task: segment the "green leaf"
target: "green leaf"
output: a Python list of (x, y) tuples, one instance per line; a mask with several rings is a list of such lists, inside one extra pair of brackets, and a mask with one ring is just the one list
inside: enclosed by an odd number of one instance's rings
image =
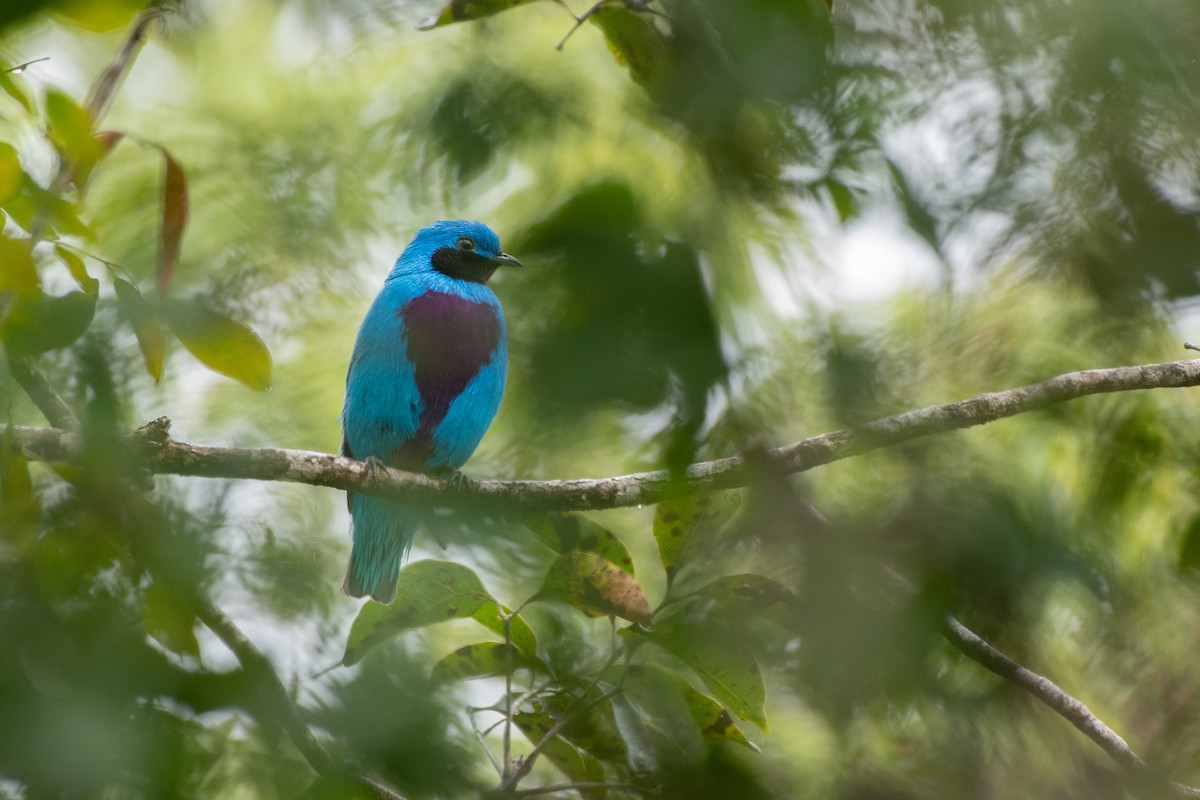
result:
[(0, 72), (0, 90), (12, 98), (23, 107), (26, 113), (34, 114), (33, 105), (26, 91), (13, 79), (10, 73)]
[(653, 531), (664, 567), (669, 577), (673, 577), (689, 557), (689, 549), (702, 537), (714, 532), (727, 522), (736, 510), (740, 501), (740, 494), (733, 492), (719, 492), (704, 495), (673, 498), (660, 502), (656, 510), (653, 526)]
[(143, 597), (143, 618), (147, 629), (152, 636), (171, 651), (199, 658), (200, 654), (199, 645), (195, 632), (195, 615), (193, 609), (180, 595), (163, 584), (156, 581), (148, 586)]
[(11, 292), (19, 296), (39, 296), (41, 283), (33, 257), (29, 239), (12, 239), (0, 233), (0, 292)]
[(189, 204), (186, 178), (180, 165), (165, 148), (160, 148), (164, 159), (164, 179), (162, 209), (158, 256), (156, 267), (156, 287), (159, 297), (165, 297), (177, 267), (183, 231), (188, 218)]
[(528, 624), (520, 615), (516, 615), (511, 608), (501, 605), (494, 600), (490, 599), (481, 605), (471, 617), (481, 624), (499, 635), (504, 636), (504, 620), (501, 614), (510, 616), (509, 638), (516, 647), (531, 656), (536, 656), (537, 646), (535, 634)]
[(841, 222), (845, 223), (858, 214), (859, 208), (859, 202), (853, 191), (842, 182), (829, 178), (824, 183), (833, 203)]
[(609, 4), (595, 10), (588, 19), (603, 32), (608, 48), (620, 64), (629, 66), (631, 76), (638, 84), (643, 84), (661, 75), (669, 57), (666, 44), (660, 32), (654, 24), (652, 15), (637, 12), (616, 4)]
[[(604, 778), (603, 766), (598, 759), (567, 741), (560, 733), (546, 745), (543, 751), (547, 759), (552, 763), (569, 779), (574, 782), (603, 782)], [(534, 712), (524, 711), (514, 714), (513, 720), (515, 725), (529, 741), (535, 745), (541, 741), (552, 728), (556, 722), (555, 718), (540, 708)], [(583, 789), (579, 791), (583, 797), (600, 799), (606, 796), (606, 791), (602, 789)]]
[(545, 670), (544, 665), (515, 647), (499, 642), (482, 642), (462, 647), (440, 660), (434, 667), (432, 673), (432, 682), (438, 685), (451, 682), (506, 674), (510, 669)]
[(427, 30), (457, 22), (475, 20), (494, 15), (515, 7), (525, 4), (533, 0), (451, 0), (436, 16), (425, 19), (417, 26), (421, 30)]
[[(84, 167), (88, 173), (104, 151), (104, 146), (92, 136), (92, 121), (87, 111), (68, 95), (56, 89), (51, 89), (46, 92), (45, 103), (48, 126), (50, 135), (60, 150), (75, 169)], [(73, 173), (73, 179), (78, 180), (80, 176)]]
[(680, 678), (685, 703), (702, 736), (711, 741), (728, 739), (745, 746), (759, 753), (761, 749), (749, 740), (733, 720), (730, 712), (714, 699), (698, 691), (685, 681)]
[(621, 684), (623, 694), (635, 704), (655, 753), (656, 760), (684, 765), (695, 763), (703, 758), (704, 747), (701, 732), (695, 725), (683, 695), (682, 687), (687, 682), (680, 676), (667, 670), (645, 665), (632, 665), (627, 668), (615, 667), (615, 671), (624, 669), (624, 679)]
[(903, 172), (891, 159), (886, 159), (895, 193), (900, 201), (909, 227), (926, 241), (935, 252), (941, 253), (941, 246), (937, 228), (937, 219), (917, 196)]
[(569, 604), (590, 616), (614, 615), (636, 623), (650, 624), (651, 611), (643, 591), (631, 575), (600, 556), (591, 553), (571, 551), (560, 555), (551, 565), (542, 587), (532, 600), (556, 600)]
[(632, 558), (624, 544), (606, 528), (580, 514), (555, 512), (530, 517), (525, 524), (538, 535), (546, 544), (559, 553), (578, 551), (595, 553), (632, 575), (635, 574)]
[(38, 524), (41, 518), (41, 504), (34, 490), (27, 457), (14, 451), (12, 440), (13, 432), (10, 426), (5, 432), (0, 450), (0, 533), (12, 552), (20, 553), (36, 541), (38, 534)]
[(453, 619), (471, 618), (483, 605), (492, 599), (475, 573), (466, 567), (450, 562), (423, 560), (411, 563), (401, 570), (394, 602), (386, 606), (370, 601), (363, 607), (352, 625), (342, 663), (348, 667), (360, 660), (367, 651), (401, 632)]
[(255, 390), (270, 389), (272, 368), (271, 357), (267, 347), (255, 332), (240, 322), (191, 302), (181, 301), (167, 301), (162, 304), (161, 317), (181, 343), (200, 361), (215, 371), (235, 379)]
[(93, 136), (96, 146), (90, 151), (80, 156), (72, 165), (70, 180), (80, 192), (84, 190), (96, 166), (102, 158), (108, 154), (123, 137), (122, 133), (111, 131), (103, 131), (97, 133)]
[(718, 578), (698, 590), (699, 595), (710, 597), (736, 613), (753, 618), (764, 618), (786, 621), (799, 607), (799, 599), (780, 583), (760, 575), (752, 574), (737, 574)]
[(82, 292), (70, 292), (60, 296), (39, 295), (18, 297), (12, 306), (3, 327), (3, 338), (7, 349), (11, 355), (31, 355), (65, 347), (76, 341), (88, 328), (94, 315), (97, 299)]
[(24, 174), (16, 149), (11, 145), (5, 142), (0, 142), (0, 207), (17, 195), (24, 181)]
[(681, 674), (659, 666), (646, 664), (612, 665), (604, 673), (601, 679), (614, 686), (620, 685), (624, 694), (633, 699), (676, 750), (686, 753), (691, 748), (686, 737), (680, 738), (677, 731), (687, 723), (695, 723), (697, 733), (710, 741), (729, 739), (758, 751), (758, 747), (749, 741), (733, 720), (727, 709), (714, 699), (698, 691)]
[(703, 638), (703, 631), (693, 631), (680, 628), (667, 628), (660, 625), (652, 632), (640, 634), (673, 654), (690, 667), (718, 700), (738, 718), (755, 722), (766, 732), (768, 728), (765, 713), (765, 687), (759, 667), (753, 655), (743, 649), (735, 649), (724, 644), (707, 641)]
[(97, 297), (99, 293), (99, 281), (91, 277), (87, 270), (81, 257), (60, 244), (56, 244), (54, 248), (56, 256), (63, 262), (72, 276), (83, 291), (90, 296)]
[[(503, 636), (503, 622), (499, 617), (501, 607), (487, 592), (476, 574), (468, 568), (451, 562), (423, 560), (409, 564), (400, 572), (395, 599), (389, 606), (369, 601), (363, 607), (352, 625), (342, 663), (347, 666), (357, 663), (371, 649), (401, 632), (454, 619), (473, 619)], [(514, 616), (512, 622), (512, 641), (515, 646), (531, 657), (536, 654), (536, 641), (531, 630), (522, 618)]]
[(575, 694), (548, 695), (532, 703), (532, 712), (523, 710), (514, 715), (514, 720), (528, 738), (535, 742), (540, 741), (559, 720), (567, 720), (558, 736), (603, 763), (621, 763), (627, 758), (628, 750), (614, 722), (611, 701), (605, 701), (583, 708), (588, 703), (597, 699), (594, 688), (593, 693), (582, 697)]
[(119, 309), (134, 330), (144, 361), (146, 370), (157, 383), (161, 380), (166, 348), (166, 338), (160, 321), (156, 313), (137, 288), (125, 280), (117, 278), (114, 283)]

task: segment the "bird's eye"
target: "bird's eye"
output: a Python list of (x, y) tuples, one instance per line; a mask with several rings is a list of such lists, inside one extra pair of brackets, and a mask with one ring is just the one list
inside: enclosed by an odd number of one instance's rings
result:
[(476, 248), (476, 244), (472, 239), (465, 237), (458, 239), (456, 244), (459, 249), (466, 252), (473, 252)]

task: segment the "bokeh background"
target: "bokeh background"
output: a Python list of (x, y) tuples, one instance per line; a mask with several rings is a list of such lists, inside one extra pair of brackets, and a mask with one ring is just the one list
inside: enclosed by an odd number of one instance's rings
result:
[[(1193, 0), (927, 0), (741, 0), (660, 0), (570, 32), (575, 22), (556, 2), (527, 3), (481, 19), (416, 30), (442, 10), (434, 0), (190, 0), (156, 24), (100, 127), (126, 135), (97, 166), (84, 194), (54, 183), (51, 94), (82, 101), (143, 5), (132, 0), (7, 1), (0, 13), (0, 69), (48, 56), (0, 82), (0, 137), (31, 184), (7, 196), (4, 239), (20, 241), (38, 209), (55, 208), (47, 235), (79, 248), (100, 290), (94, 318), (78, 338), (35, 354), (35, 362), (94, 430), (87, 456), (72, 466), (19, 465), (7, 445), (0, 541), (0, 797), (333, 797), (255, 701), (237, 661), (193, 618), (184, 585), (209, 593), (265, 652), (329, 746), (414, 797), (473, 797), (495, 782), (463, 709), (492, 702), (502, 681), (430, 686), (432, 664), (479, 633), (460, 621), (405, 634), (352, 667), (337, 667), (358, 605), (337, 591), (349, 545), (343, 494), (311, 486), (157, 477), (149, 494), (126, 483), (110, 437), (168, 415), (175, 439), (198, 443), (337, 451), (343, 380), (359, 319), (413, 231), (447, 216), (485, 219), (527, 268), (496, 276), (510, 331), (510, 375), (502, 412), (465, 471), (474, 478), (596, 477), (684, 465), (1080, 369), (1183, 358), (1200, 290), (1200, 13)], [(924, 439), (751, 488), (737, 519), (679, 582), (750, 571), (775, 579), (800, 599), (797, 613), (747, 637), (765, 675), (770, 733), (741, 723), (761, 753), (733, 743), (707, 745), (690, 778), (666, 770), (655, 779), (665, 797), (1122, 798), (1134, 791), (1103, 753), (1059, 718), (939, 640), (935, 620), (951, 612), (1010, 655), (1082, 699), (1164, 775), (1200, 783), (1200, 518), (1196, 395), (1175, 389), (1090, 398), (977, 429)], [(169, 293), (251, 326), (273, 354), (272, 390), (260, 393), (206, 368), (172, 337), (156, 382), (114, 292), (118, 277), (153, 296), (163, 189), (163, 146), (185, 171), (190, 212)], [(419, 536), (413, 556), (470, 564), (497, 598), (515, 607), (535, 593), (554, 555), (520, 520), (451, 515)], [(609, 648), (609, 625), (553, 603), (528, 607), (544, 659), (566, 676), (584, 674)], [(627, 544), (652, 607), (668, 587), (651, 532), (653, 507), (588, 514)], [(31, 252), (45, 293), (59, 296), (75, 283), (47, 240)], [(7, 423), (46, 424), (6, 371), (0, 399)], [(918, 591), (903, 601), (876, 595), (884, 561), (907, 575)], [(831, 518), (836, 537), (812, 539), (800, 497)], [(535, 775), (545, 785), (562, 779), (545, 763)], [(10, 356), (25, 341), (6, 328)]]

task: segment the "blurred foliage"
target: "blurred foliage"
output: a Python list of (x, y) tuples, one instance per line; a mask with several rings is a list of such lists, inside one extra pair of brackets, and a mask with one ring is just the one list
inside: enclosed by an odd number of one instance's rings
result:
[[(515, 756), (550, 738), (522, 786), (615, 782), (558, 796), (931, 798), (1160, 796), (1155, 787), (1130, 787), (1090, 741), (939, 639), (938, 620), (951, 612), (1007, 653), (1082, 699), (1165, 776), (1200, 784), (1200, 689), (1193, 658), (1200, 641), (1200, 529), (1194, 396), (1182, 390), (1097, 397), (832, 464), (798, 480), (758, 476), (747, 490), (610, 512), (505, 518), (431, 510), (396, 605), (356, 607), (336, 592), (347, 546), (342, 496), (306, 486), (156, 478), (154, 491), (115, 438), (164, 413), (181, 440), (334, 450), (347, 357), (366, 303), (410, 232), (439, 217), (485, 218), (530, 269), (497, 280), (510, 327), (511, 375), (502, 413), (468, 468), (475, 475), (552, 478), (671, 469), (1075, 369), (1173, 358), (1200, 296), (1200, 80), (1193, 64), (1200, 28), (1194, 1), (898, 0), (670, 0), (582, 3), (275, 0), (170, 2), (104, 118), (92, 119), (88, 92), (145, 4), (123, 0), (18, 0), (0, 6), (0, 373), (7, 426), (45, 424), (6, 365), (25, 358), (41, 370), (82, 420), (83, 453), (71, 464), (33, 464), (0, 438), (0, 797), (345, 797), (355, 791), (335, 773), (318, 776), (295, 749), (257, 681), (198, 622), (201, 599), (214, 596), (265, 653), (334, 759), (419, 797), (474, 797), (497, 785), (480, 742), (498, 754), (510, 704)], [(883, 233), (866, 269), (839, 256), (843, 243)], [(916, 587), (899, 597), (881, 573), (888, 564)]]

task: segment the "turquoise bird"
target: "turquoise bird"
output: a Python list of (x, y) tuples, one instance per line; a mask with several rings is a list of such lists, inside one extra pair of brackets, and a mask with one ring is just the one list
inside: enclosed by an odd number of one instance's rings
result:
[[(420, 230), (400, 256), (362, 322), (351, 358), (341, 421), (343, 433), (342, 455), (397, 468), (454, 477), (476, 448), (496, 414), (504, 392), (507, 364), (506, 325), (500, 302), (487, 283), (497, 268), (522, 266), (516, 258), (502, 252), (498, 236), (482, 222), (447, 219)], [(397, 503), (351, 492), (348, 497), (353, 545), (342, 588), (351, 597), (370, 596), (383, 604), (394, 600), (399, 570), (411, 546), (419, 517), (416, 510)]]

